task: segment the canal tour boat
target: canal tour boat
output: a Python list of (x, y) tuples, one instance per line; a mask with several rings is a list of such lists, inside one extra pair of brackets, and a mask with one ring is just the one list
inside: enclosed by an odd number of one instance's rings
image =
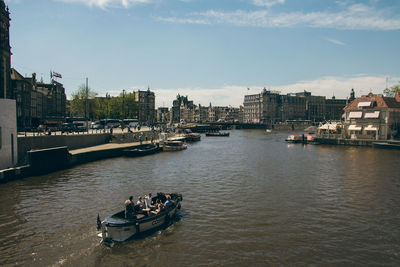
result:
[(206, 136), (219, 137), (226, 137), (230, 135), (230, 133), (228, 132), (210, 132), (206, 133)]
[[(169, 223), (171, 219), (181, 207), (182, 195), (177, 193), (169, 193), (171, 204), (167, 206), (157, 214), (145, 215), (146, 214), (137, 213), (133, 217), (135, 218), (125, 218), (125, 209), (108, 217), (101, 222), (98, 216), (98, 228), (101, 232), (100, 236), (104, 244), (109, 244), (115, 242), (123, 242), (141, 233), (155, 229)], [(159, 198), (164, 203), (168, 194), (159, 193), (151, 199), (154, 204)]]
[(154, 154), (160, 152), (161, 149), (160, 149), (158, 145), (150, 144), (144, 144), (135, 147), (131, 149), (127, 149), (123, 150), (123, 152), (124, 156), (133, 157), (144, 156)]
[(285, 140), (286, 142), (291, 143), (301, 143), (303, 140), (303, 136), (301, 135), (292, 135), (288, 136)]
[(288, 136), (286, 140), (285, 141), (289, 143), (297, 143), (310, 144), (314, 144), (315, 142), (315, 138), (316, 136), (312, 134), (303, 134), (301, 135), (292, 135)]
[(163, 142), (163, 143), (162, 147), (163, 151), (178, 151), (186, 149), (187, 147), (186, 143), (185, 143), (182, 141), (169, 141), (170, 140)]

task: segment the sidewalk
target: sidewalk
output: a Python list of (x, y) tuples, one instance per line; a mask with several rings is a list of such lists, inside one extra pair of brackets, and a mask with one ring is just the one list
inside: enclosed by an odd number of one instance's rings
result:
[[(104, 151), (117, 149), (121, 149), (128, 148), (140, 145), (140, 142), (133, 142), (131, 143), (121, 143), (123, 144), (113, 143), (103, 144), (101, 145), (83, 148), (79, 149), (69, 150), (69, 152), (71, 155), (75, 155), (79, 154), (92, 152), (97, 151)], [(144, 141), (143, 144), (147, 144), (152, 143), (149, 141)]]

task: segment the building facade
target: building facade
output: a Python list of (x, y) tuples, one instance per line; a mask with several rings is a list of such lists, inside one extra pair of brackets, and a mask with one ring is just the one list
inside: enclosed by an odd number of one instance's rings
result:
[(157, 110), (157, 122), (160, 123), (165, 123), (169, 122), (169, 111), (168, 107), (159, 107)]
[(208, 121), (208, 107), (204, 106), (203, 106), (199, 104), (198, 106), (195, 106), (194, 117), (194, 122), (204, 122)]
[(171, 111), (172, 112), (171, 117), (171, 121), (175, 123), (178, 123), (182, 121), (189, 122), (193, 121), (194, 117), (195, 109), (193, 102), (193, 101), (188, 100), (188, 96), (180, 96), (179, 93), (173, 103)]
[(326, 99), (326, 105), (325, 120), (330, 121), (337, 121), (342, 119), (342, 115), (344, 114), (344, 107), (347, 105), (348, 101), (349, 100), (341, 99), (335, 99), (335, 97), (332, 97), (332, 99)]
[(394, 138), (398, 138), (400, 135), (400, 96), (398, 93), (393, 97), (386, 97), (370, 93), (370, 94), (355, 99), (345, 107), (345, 124), (346, 138), (355, 139), (369, 139), (382, 140)]
[(32, 73), (32, 77), (23, 77), (16, 69), (11, 69), (11, 86), (13, 98), (16, 100), (17, 110), (17, 122), (18, 130), (23, 130), (31, 128), (35, 128), (46, 120), (52, 120), (63, 121), (66, 115), (66, 98), (65, 89), (62, 84), (53, 80), (49, 84), (41, 82), (36, 82), (36, 73)]
[(135, 100), (138, 104), (138, 119), (139, 123), (144, 124), (152, 124), (156, 121), (155, 110), (155, 96), (154, 92), (150, 91), (149, 87), (147, 91), (143, 91), (139, 90), (136, 92), (134, 92)]
[(262, 94), (254, 94), (252, 95), (245, 95), (244, 98), (243, 106), (244, 110), (244, 117), (243, 122), (246, 123), (254, 123), (256, 124), (261, 123), (262, 119), (263, 111), (263, 107)]
[[(279, 122), (304, 120), (312, 122), (320, 122), (326, 120), (328, 115), (328, 119), (339, 119), (343, 113), (343, 109), (346, 103), (346, 100), (335, 100), (327, 101), (324, 96), (314, 96), (309, 92), (292, 93), (284, 95), (280, 95), (280, 92), (267, 90), (264, 88), (260, 94), (248, 95), (244, 96), (243, 111), (243, 122), (248, 123), (265, 124), (267, 125)], [(327, 105), (329, 105), (329, 114), (327, 111)]]
[(11, 50), (9, 38), (10, 16), (9, 10), (6, 6), (4, 0), (0, 0), (0, 98), (4, 98), (13, 99), (11, 87)]

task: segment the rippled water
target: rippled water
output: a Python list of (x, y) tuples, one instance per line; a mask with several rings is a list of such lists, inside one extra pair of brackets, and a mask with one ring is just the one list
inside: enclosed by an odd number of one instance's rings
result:
[[(142, 158), (119, 158), (95, 162), (52, 174), (0, 185), (0, 265), (42, 265), (133, 266), (190, 266), (221, 265), (225, 266), (264, 265), (375, 265), (396, 266), (400, 265), (400, 182), (399, 167), (400, 151), (350, 147), (288, 145), (284, 141), (287, 134), (266, 134), (261, 130), (245, 131), (231, 131), (231, 137), (202, 137), (202, 141), (191, 145), (184, 151), (158, 154)], [(172, 225), (126, 243), (109, 248), (101, 245), (96, 233), (96, 217), (99, 212), (102, 218), (122, 208), (122, 203), (128, 196), (162, 191), (183, 193), (184, 198), (181, 210)]]

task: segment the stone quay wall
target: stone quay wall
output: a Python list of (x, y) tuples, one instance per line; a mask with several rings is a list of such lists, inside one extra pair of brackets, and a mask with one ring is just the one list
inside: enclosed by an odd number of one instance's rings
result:
[(31, 150), (35, 150), (51, 148), (66, 146), (69, 150), (87, 147), (94, 146), (106, 143), (110, 140), (110, 134), (82, 134), (80, 135), (54, 135), (36, 136), (18, 137), (18, 165), (24, 165), (29, 163), (27, 152)]

